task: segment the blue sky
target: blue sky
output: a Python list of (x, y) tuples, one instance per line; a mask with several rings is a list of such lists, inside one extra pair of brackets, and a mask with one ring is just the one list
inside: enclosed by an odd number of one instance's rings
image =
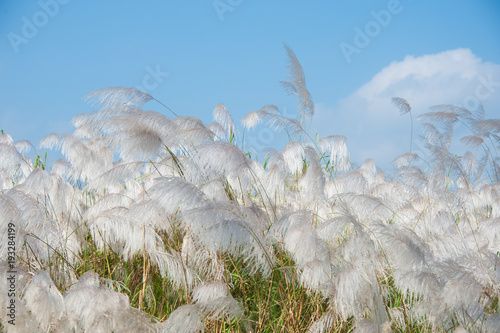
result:
[[(301, 1), (218, 0), (194, 1), (100, 1), (50, 0), (32, 1), (0, 0), (0, 127), (16, 140), (29, 139), (35, 146), (43, 136), (52, 133), (72, 133), (71, 119), (76, 115), (93, 111), (81, 98), (92, 91), (107, 86), (141, 87), (179, 114), (199, 117), (207, 124), (212, 122), (212, 111), (217, 104), (224, 103), (237, 123), (250, 111), (271, 103), (287, 114), (296, 113), (296, 100), (282, 89), (278, 82), (287, 78), (285, 43), (293, 49), (302, 65), (316, 108), (313, 124), (320, 136), (345, 135), (352, 158), (358, 163), (371, 156), (386, 171), (395, 157), (409, 150), (410, 125), (408, 117), (400, 117), (390, 98), (396, 96), (406, 98), (412, 105), (415, 117), (437, 104), (484, 105), (489, 118), (500, 118), (500, 0)], [(284, 141), (271, 130), (262, 127), (247, 135), (256, 150), (268, 146), (280, 148)], [(151, 100), (144, 108), (170, 114), (161, 106)]]

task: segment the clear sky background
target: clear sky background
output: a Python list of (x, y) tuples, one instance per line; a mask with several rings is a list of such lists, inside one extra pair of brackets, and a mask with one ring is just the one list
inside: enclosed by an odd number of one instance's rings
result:
[[(268, 104), (273, 104), (286, 114), (296, 114), (296, 100), (282, 89), (278, 81), (287, 80), (287, 58), (283, 43), (291, 46), (301, 63), (316, 107), (313, 123), (320, 136), (345, 135), (354, 162), (360, 163), (371, 156), (379, 167), (389, 170), (392, 159), (409, 150), (410, 122), (407, 116), (401, 116), (389, 100), (395, 96), (406, 98), (411, 103), (415, 118), (436, 104), (466, 105), (473, 110), (481, 102), (490, 118), (500, 118), (500, 0), (302, 1), (224, 0), (185, 1), (23, 0), (0, 0), (0, 128), (17, 140), (28, 139), (36, 146), (41, 138), (50, 133), (72, 133), (71, 119), (78, 114), (92, 111), (92, 107), (81, 99), (91, 91), (108, 86), (141, 87), (179, 114), (199, 117), (207, 124), (212, 122), (212, 111), (217, 104), (224, 103), (237, 123), (251, 110), (255, 111)], [(248, 135), (248, 140), (256, 150), (266, 147), (282, 148), (284, 142), (281, 136), (262, 126)], [(151, 100), (144, 108), (170, 114), (161, 105)], [(421, 132), (415, 127), (415, 137)]]

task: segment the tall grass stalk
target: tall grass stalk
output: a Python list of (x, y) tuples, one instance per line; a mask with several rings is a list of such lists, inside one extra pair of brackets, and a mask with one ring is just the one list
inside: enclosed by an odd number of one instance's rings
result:
[[(370, 159), (358, 165), (351, 161), (346, 138), (335, 134), (322, 139), (312, 126), (314, 103), (306, 85), (305, 74), (294, 52), (285, 44), (291, 77), (282, 86), (298, 98), (297, 116), (289, 119), (271, 104), (250, 112), (242, 119), (243, 135), (265, 122), (290, 138), (285, 148), (267, 150), (262, 164), (250, 153), (237, 146), (238, 130), (224, 103), (214, 107), (214, 122), (206, 125), (198, 118), (173, 114), (173, 118), (141, 108), (146, 102), (157, 99), (134, 88), (113, 87), (100, 89), (86, 96), (97, 110), (74, 117), (74, 134), (48, 134), (36, 149), (59, 150), (65, 158), (47, 166), (47, 155), (30, 155), (31, 143), (14, 141), (8, 133), (0, 132), (0, 231), (6, 240), (15, 241), (15, 256), (5, 242), (0, 243), (1, 262), (0, 297), (3, 303), (16, 302), (16, 325), (10, 325), (6, 311), (0, 313), (3, 330), (9, 332), (460, 332), (497, 332), (500, 325), (500, 241), (500, 194), (498, 157), (499, 119), (486, 119), (484, 110), (468, 110), (452, 106), (437, 106), (423, 116), (426, 152), (418, 156), (413, 149), (413, 117), (409, 102), (399, 97), (392, 100), (402, 114), (410, 113), (411, 126), (409, 152), (394, 159), (394, 169), (386, 174)], [(462, 122), (470, 132), (460, 140), (473, 151), (452, 152), (455, 122)], [(17, 295), (8, 296), (9, 261), (15, 261)]]

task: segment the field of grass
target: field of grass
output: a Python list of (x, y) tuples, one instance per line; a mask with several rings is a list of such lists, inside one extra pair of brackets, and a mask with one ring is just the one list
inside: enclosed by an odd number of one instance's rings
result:
[[(99, 89), (86, 97), (97, 110), (74, 118), (75, 133), (46, 135), (34, 150), (29, 141), (14, 142), (7, 132), (0, 134), (0, 255), (1, 326), (5, 332), (491, 332), (500, 332), (500, 168), (498, 162), (500, 119), (487, 119), (483, 110), (470, 110), (441, 104), (424, 115), (426, 156), (420, 156), (411, 151), (394, 159), (394, 173), (386, 176), (371, 159), (358, 166), (351, 162), (345, 136), (318, 137), (313, 130), (314, 103), (306, 87), (304, 73), (293, 51), (286, 47), (289, 59), (290, 78), (282, 86), (298, 98), (297, 117), (288, 119), (272, 104), (251, 112), (242, 120), (243, 134), (264, 123), (289, 137), (289, 143), (280, 151), (269, 149), (262, 164), (246, 148), (226, 107), (220, 103), (214, 110), (214, 123), (206, 125), (194, 117), (143, 110), (142, 106), (155, 98), (136, 89), (116, 87)], [(412, 117), (411, 106), (402, 98), (393, 98), (395, 109)], [(470, 132), (466, 137), (454, 138), (453, 128), (460, 121)], [(47, 150), (59, 150), (65, 158), (47, 165)], [(470, 150), (458, 153), (450, 151), (453, 141), (459, 139)]]

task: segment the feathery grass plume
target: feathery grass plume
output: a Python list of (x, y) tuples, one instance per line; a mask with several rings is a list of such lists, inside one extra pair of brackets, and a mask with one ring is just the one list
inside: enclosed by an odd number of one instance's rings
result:
[(126, 114), (112, 117), (104, 121), (103, 131), (107, 134), (111, 147), (119, 152), (121, 158), (128, 162), (137, 160), (154, 158), (158, 153), (160, 149), (163, 145), (172, 146), (176, 140), (173, 134), (175, 128), (171, 120), (158, 112), (137, 110)]
[[(424, 114), (419, 117), (420, 120), (427, 119), (431, 121), (438, 122), (444, 125), (444, 132), (440, 132), (436, 127), (428, 123), (424, 124), (424, 131), (429, 144), (439, 146), (444, 149), (448, 150), (451, 144), (452, 137), (454, 129), (454, 124), (459, 120), (459, 116), (464, 114), (467, 116), (471, 114), (466, 110), (463, 111), (461, 108), (449, 108), (444, 111), (429, 112)], [(436, 109), (442, 110), (439, 105)], [(463, 112), (467, 112), (466, 114)]]
[(192, 292), (193, 299), (200, 308), (204, 316), (211, 320), (219, 319), (226, 315), (230, 318), (237, 318), (243, 316), (243, 310), (240, 303), (233, 298), (228, 292), (226, 283), (222, 282), (208, 282), (198, 285)]
[(357, 323), (369, 316), (377, 327), (381, 327), (389, 320), (384, 306), (381, 288), (377, 279), (377, 275), (383, 275), (382, 257), (377, 252), (374, 243), (365, 232), (364, 227), (355, 222), (356, 230), (348, 240), (343, 242), (336, 250), (337, 258), (333, 272), (332, 284), (326, 291), (330, 298), (330, 302), (333, 307), (340, 315), (344, 320), (352, 315)]
[(0, 190), (3, 191), (12, 188), (16, 184), (24, 179), (27, 174), (32, 170), (30, 159), (23, 156), (16, 148), (10, 135), (6, 133), (0, 135)]
[(39, 147), (47, 149), (60, 149), (65, 158), (71, 163), (74, 173), (73, 177), (76, 179), (91, 179), (107, 170), (112, 166), (113, 160), (113, 156), (111, 151), (108, 147), (105, 140), (101, 138), (85, 142), (80, 140), (71, 134), (67, 134), (60, 137), (54, 134), (50, 134), (40, 141)]
[(100, 284), (97, 274), (89, 271), (80, 277), (79, 281), (68, 290), (64, 295), (64, 299), (68, 316), (68, 321), (72, 330), (90, 332), (122, 332), (122, 330), (133, 328), (137, 332), (153, 330), (153, 325), (150, 324), (143, 318), (130, 308), (129, 300), (125, 295), (115, 292)]
[(205, 195), (207, 199), (216, 202), (224, 202), (229, 200), (226, 192), (222, 180), (216, 179), (208, 182), (203, 185), (200, 189)]
[(370, 318), (368, 319), (364, 319), (360, 321), (356, 324), (356, 327), (353, 333), (371, 333), (375, 332), (380, 333), (390, 333), (392, 332), (391, 327), (391, 322), (389, 321), (388, 320), (382, 323), (379, 321)]
[(488, 249), (494, 253), (500, 252), (500, 216), (495, 218), (491, 218), (486, 220), (481, 223), (480, 230), (479, 232), (481, 236), (480, 237), (483, 241), (487, 242)]
[[(417, 272), (425, 271), (428, 266), (432, 265), (433, 259), (431, 252), (426, 243), (408, 228), (404, 228), (378, 223), (375, 227), (375, 234), (383, 253), (386, 257), (389, 268), (391, 270), (395, 285), (402, 291), (404, 295), (409, 291), (408, 296), (411, 296), (411, 292), (427, 292), (428, 288), (423, 289), (420, 286), (421, 281), (415, 278)], [(426, 297), (432, 297), (432, 296), (425, 293)]]
[(299, 124), (304, 124), (305, 118), (314, 116), (314, 103), (310, 94), (306, 87), (306, 79), (301, 65), (292, 49), (288, 45), (284, 44), (289, 60), (288, 68), (290, 75), (290, 81), (282, 81), (281, 83), (284, 89), (290, 94), (296, 95), (299, 101), (299, 116), (298, 114)]
[[(500, 198), (500, 183), (497, 183), (493, 184), (486, 184), (481, 187), (479, 191), (479, 193), (483, 199), (486, 204), (486, 205), (490, 205), (490, 206), (494, 204), (496, 200)], [(490, 214), (491, 218), (497, 216), (498, 218), (500, 212), (492, 210), (491, 210)]]
[(227, 132), (225, 128), (219, 123), (217, 122), (213, 122), (207, 126), (207, 130), (208, 129), (213, 132), (214, 136), (214, 141), (219, 140), (223, 141), (227, 139)]
[(36, 168), (28, 177), (23, 184), (16, 187), (16, 191), (23, 192), (31, 197), (38, 202), (38, 206), (49, 219), (51, 223), (44, 231), (43, 226), (26, 231), (35, 232), (34, 236), (43, 238), (42, 235), (46, 235), (51, 240), (50, 245), (53, 249), (61, 254), (65, 254), (65, 260), (74, 265), (78, 259), (76, 254), (80, 252), (81, 243), (84, 237), (84, 232), (81, 227), (82, 222), (81, 217), (82, 212), (81, 205), (81, 195), (80, 191), (74, 188), (61, 177), (54, 174), (48, 174), (46, 171)]
[(40, 202), (49, 201), (51, 206), (47, 210), (53, 218), (60, 218), (64, 219), (68, 218), (72, 215), (79, 215), (79, 201), (80, 195), (79, 190), (74, 188), (61, 177), (55, 174), (49, 174), (44, 170), (37, 168), (29, 175), (23, 183), (16, 188), (21, 191), (22, 191), (36, 199)]
[(235, 299), (230, 295), (224, 297), (220, 297), (206, 302), (198, 302), (197, 305), (199, 305), (202, 313), (206, 320), (217, 320), (226, 317), (231, 320), (240, 318), (244, 312), (241, 303)]
[(25, 300), (27, 308), (36, 319), (43, 330), (48, 330), (52, 327), (56, 327), (58, 323), (62, 318), (65, 311), (65, 307), (63, 297), (46, 272), (40, 269), (33, 277), (24, 294), (23, 300)]
[(207, 282), (199, 285), (192, 290), (192, 297), (194, 302), (199, 302), (206, 303), (221, 297), (226, 297), (228, 294), (227, 284), (223, 282), (215, 282)]
[(193, 117), (177, 117), (174, 119), (174, 123), (177, 127), (175, 134), (174, 132), (175, 143), (171, 146), (172, 151), (182, 151), (186, 149), (190, 151), (194, 150), (194, 147), (213, 141), (213, 132), (205, 127), (200, 119)]
[(464, 218), (468, 218), (472, 221), (475, 221), (482, 213), (481, 212), (483, 209), (486, 214), (487, 208), (484, 204), (483, 206), (483, 201), (479, 193), (479, 189), (482, 183), (478, 182), (473, 185), (469, 185), (471, 179), (467, 177), (459, 176), (456, 182), (456, 188), (453, 194), (453, 204), (455, 204), (459, 207), (461, 207), (457, 209), (463, 209)]
[(454, 181), (460, 177), (466, 176), (463, 171), (456, 155), (455, 155), (447, 149), (437, 145), (430, 145), (427, 147), (432, 156), (432, 171), (429, 176), (429, 182), (433, 189), (433, 191), (442, 192), (454, 186)]
[(397, 97), (393, 97), (392, 99), (392, 103), (399, 109), (400, 113), (400, 115), (403, 115), (409, 113), (410, 115), (411, 127), (410, 142), (410, 146), (409, 153), (411, 154), (412, 150), (413, 138), (413, 118), (411, 110), (411, 107), (407, 100), (403, 98)]
[(393, 212), (389, 208), (381, 199), (369, 195), (352, 193), (340, 194), (341, 201), (339, 203), (339, 213), (351, 215), (355, 217), (355, 220), (363, 225), (367, 225), (379, 220), (389, 220), (393, 216)]
[(242, 256), (245, 261), (250, 263), (252, 272), (259, 270), (265, 275), (269, 274), (271, 268), (273, 264), (264, 236), (264, 231), (267, 226), (258, 219), (252, 217), (247, 210), (240, 210), (235, 204), (229, 203), (208, 203), (204, 206), (198, 207), (182, 213), (181, 217), (183, 225), (188, 228), (196, 241), (203, 245), (203, 247), (210, 251), (223, 251), (238, 256)]
[[(458, 262), (465, 262), (477, 248), (478, 244), (474, 240), (475, 233), (473, 236), (467, 229), (462, 226), (454, 228), (449, 218), (446, 214), (438, 214), (439, 217), (443, 216), (443, 221), (437, 221), (438, 217), (435, 218), (435, 221), (427, 221), (419, 225), (419, 227), (415, 228), (417, 234), (425, 235), (426, 239), (426, 243), (436, 261), (442, 261), (449, 260), (452, 258)], [(435, 225), (439, 222), (443, 222), (443, 226)], [(431, 229), (435, 227), (435, 231)]]
[(57, 175), (62, 177), (66, 179), (70, 178), (71, 174), (75, 173), (74, 172), (72, 168), (71, 163), (63, 159), (57, 159), (52, 166), (51, 174)]
[[(44, 332), (48, 330), (40, 328), (40, 327), (37, 321), (31, 314), (24, 303), (17, 297), (10, 298), (15, 302), (15, 326), (7, 322), (13, 319), (7, 316), (6, 317), (7, 311), (3, 311), (1, 317), (3, 332), (8, 333)], [(8, 306), (6, 302), (1, 304), (5, 304), (5, 308)]]
[(284, 156), (273, 149), (267, 149), (267, 160), (265, 173), (263, 173), (259, 179), (261, 179), (263, 190), (262, 192), (267, 194), (269, 201), (274, 205), (284, 197), (290, 183), (290, 176), (285, 163)]
[(160, 324), (158, 324), (157, 328), (160, 333), (192, 333), (201, 332), (204, 326), (202, 320), (200, 313), (199, 306), (195, 305), (184, 305), (178, 308), (173, 312), (170, 315), (166, 321)]
[(103, 129), (103, 123), (101, 119), (96, 116), (100, 113), (96, 112), (85, 114), (79, 114), (74, 116), (71, 122), (75, 129), (73, 133), (74, 136), (81, 140), (87, 140), (95, 138), (99, 138), (104, 136)]
[(305, 152), (305, 148), (303, 144), (295, 142), (290, 142), (281, 150), (281, 154), (286, 166), (290, 173), (297, 174), (301, 174), (304, 167)]
[(224, 129), (226, 133), (227, 137), (231, 137), (231, 136), (235, 131), (235, 125), (233, 120), (227, 109), (227, 108), (222, 102), (215, 107), (213, 114), (215, 121), (219, 123)]
[(392, 211), (396, 211), (401, 208), (405, 206), (411, 199), (411, 195), (407, 192), (399, 182), (393, 181), (383, 182), (375, 186), (371, 189), (369, 194), (382, 202)]
[(461, 142), (468, 146), (472, 148), (475, 148), (481, 146), (484, 142), (484, 141), (483, 137), (475, 135), (470, 135), (472, 136), (465, 136), (460, 139)]
[(156, 179), (152, 187), (147, 190), (148, 196), (153, 200), (157, 201), (164, 210), (166, 214), (171, 215), (179, 211), (182, 212), (202, 206), (208, 201), (205, 195), (194, 185), (179, 177), (162, 177)]
[(385, 255), (389, 257), (391, 263), (391, 267), (395, 269), (406, 269), (410, 270), (419, 269), (426, 265), (427, 260), (433, 260), (430, 250), (424, 240), (420, 239), (416, 233), (409, 228), (402, 226), (397, 226), (379, 222), (375, 224), (374, 230), (377, 239), (380, 243), (380, 246), (383, 247)]
[(283, 243), (286, 250), (291, 254), (299, 268), (302, 270), (301, 281), (307, 284), (311, 289), (316, 290), (323, 284), (327, 282), (332, 276), (330, 264), (330, 254), (326, 245), (317, 234), (312, 225), (312, 215), (311, 211), (301, 210), (284, 215), (280, 220), (273, 224), (269, 232), (275, 241)]
[(401, 180), (402, 186), (408, 191), (415, 192), (419, 192), (419, 190), (422, 192), (429, 189), (429, 184), (428, 175), (418, 167), (410, 166), (403, 166), (397, 169), (397, 175)]
[(249, 111), (245, 117), (241, 120), (241, 123), (245, 129), (249, 130), (255, 127), (262, 121), (263, 115), (262, 113), (257, 112), (253, 111)]
[(152, 227), (158, 231), (172, 231), (172, 225), (170, 221), (165, 218), (167, 214), (159, 204), (154, 200), (143, 199), (143, 200), (138, 201), (131, 205), (127, 213), (128, 217), (133, 220), (139, 224), (148, 225)]
[[(7, 233), (8, 224), (14, 222), (19, 219), (20, 211), (17, 204), (18, 202), (12, 197), (12, 193), (16, 193), (17, 191), (16, 189), (12, 189), (7, 192), (7, 194), (0, 194), (0, 229), (3, 235)], [(0, 244), (1, 249), (4, 245), (5, 244)]]
[(144, 248), (148, 253), (156, 251), (163, 243), (151, 225), (147, 224), (147, 221), (135, 220), (133, 214), (130, 214), (130, 208), (133, 204), (133, 200), (122, 195), (110, 194), (101, 199), (84, 213), (83, 217), (97, 247), (100, 248), (110, 247), (116, 252), (127, 258), (134, 254), (142, 252)]
[[(481, 120), (477, 121), (474, 123), (475, 127), (486, 134), (495, 134), (500, 132), (500, 119), (487, 119), (485, 120)], [(499, 137), (495, 135), (492, 137), (497, 138)]]
[[(12, 297), (8, 294), (12, 292), (11, 285), (12, 268), (11, 270), (7, 260), (0, 262), (0, 304), (6, 310), (0, 312), (0, 321), (2, 324), (5, 332), (23, 333), (28, 332), (36, 332), (39, 327), (38, 322), (27, 309), (25, 303), (20, 299), (26, 289), (32, 278), (33, 274), (22, 267), (18, 266), (15, 269), (15, 279), (16, 295)], [(12, 299), (15, 303), (15, 325), (12, 325), (7, 322), (13, 319), (10, 315), (10, 310), (7, 309)], [(1, 257), (3, 258), (7, 258), (7, 254)]]
[(116, 208), (129, 208), (134, 203), (133, 199), (122, 194), (108, 194), (97, 200), (85, 211), (84, 217), (88, 220), (101, 216), (107, 211), (112, 210)]
[(54, 269), (54, 276), (64, 285), (64, 280), (67, 273), (67, 265), (78, 258), (75, 255), (80, 251), (80, 244), (78, 236), (74, 233), (74, 229), (66, 219), (62, 220), (54, 219), (47, 210), (43, 203), (38, 202), (32, 197), (16, 189), (8, 191), (8, 196), (15, 202), (19, 215), (18, 219), (15, 223), (17, 236), (16, 244), (24, 244), (18, 247), (18, 255), (34, 269), (40, 268), (49, 265)]
[[(334, 270), (333, 288), (331, 298), (332, 307), (345, 319), (353, 315), (357, 321), (363, 319), (367, 310), (376, 311), (375, 309), (383, 306), (378, 299), (373, 296), (379, 293), (372, 265), (368, 263), (367, 259), (361, 257), (356, 255), (346, 261), (342, 267)], [(356, 241), (360, 238), (356, 237), (344, 244), (360, 244)]]
[(315, 150), (310, 147), (305, 147), (305, 153), (308, 164), (305, 174), (301, 176), (298, 183), (299, 191), (304, 203), (312, 207), (318, 204), (324, 199), (325, 177), (325, 173), (323, 168), (320, 164), (318, 156)]
[(14, 141), (10, 134), (6, 133), (5, 133), (2, 131), (0, 135), (0, 144), (13, 145)]
[(30, 152), (33, 147), (31, 143), (27, 140), (20, 140), (22, 141), (18, 141), (13, 144), (15, 148), (19, 153), (23, 155), (29, 152)]
[(428, 320), (435, 325), (445, 325), (445, 329), (449, 328), (448, 318), (454, 315), (459, 323), (467, 325), (467, 323), (473, 323), (482, 316), (482, 309), (485, 305), (481, 306), (477, 303), (484, 297), (481, 284), (474, 278), (474, 274), (452, 260), (449, 260), (435, 265), (440, 279), (440, 287), (437, 293), (426, 298), (426, 302), (420, 302), (414, 311), (421, 316), (428, 315)]
[(334, 324), (337, 318), (337, 314), (335, 312), (331, 311), (327, 311), (317, 320), (309, 327), (308, 332), (309, 333), (322, 333), (329, 332)]
[(423, 126), (423, 131), (425, 135), (425, 138), (428, 144), (437, 146), (438, 145), (442, 146), (443, 147), (448, 148), (447, 142), (448, 136), (445, 136), (447, 135), (440, 132), (435, 126), (429, 123), (425, 123)]
[(435, 112), (430, 112), (422, 114), (419, 118), (419, 120), (428, 120), (438, 122), (445, 124), (452, 124), (458, 121), (458, 116), (456, 113), (450, 112), (437, 111)]
[(335, 183), (337, 192), (342, 193), (357, 193), (368, 194), (370, 185), (366, 177), (366, 173), (361, 170), (353, 170), (343, 174), (338, 177), (338, 181)]
[(468, 110), (466, 108), (453, 105), (445, 104), (440, 104), (442, 105), (437, 105), (430, 107), (431, 110), (435, 110), (435, 112), (439, 112), (450, 113), (456, 115), (457, 117), (461, 117), (465, 119), (474, 119), (474, 115)]
[(394, 97), (391, 99), (393, 104), (399, 109), (401, 115), (412, 112), (411, 111), (411, 107), (407, 100), (403, 98), (398, 97)]
[(133, 105), (139, 107), (154, 98), (149, 94), (145, 93), (135, 88), (113, 87), (108, 87), (106, 88), (102, 88), (94, 91), (85, 96), (84, 100), (96, 106), (102, 107), (105, 109), (113, 109), (128, 105)]
[(298, 119), (289, 118), (279, 114), (269, 113), (264, 114), (268, 120), (267, 122), (269, 126), (273, 127), (277, 131), (285, 131), (290, 139), (293, 139), (304, 131), (303, 126)]
[(300, 267), (303, 270), (300, 274), (300, 281), (306, 286), (312, 290), (322, 291), (328, 288), (327, 286), (331, 281), (332, 276), (333, 276), (331, 264), (329, 260), (322, 260), (314, 259), (307, 262)]
[[(187, 231), (183, 239), (181, 253), (182, 262), (194, 272), (196, 272), (197, 284), (202, 281), (224, 281), (227, 277), (226, 265), (223, 259), (220, 255), (220, 253), (206, 248), (195, 239), (195, 235)], [(192, 288), (192, 284), (187, 287)]]
[[(7, 219), (11, 218), (15, 216), (17, 220), (17, 231), (18, 235), (24, 237), (26, 236), (25, 231), (36, 233), (44, 231), (44, 224), (50, 225), (47, 220), (49, 219), (45, 211), (39, 203), (34, 198), (27, 194), (15, 188), (9, 191), (6, 195), (2, 196), (2, 210), (6, 212), (10, 211), (17, 215), (6, 214), (4, 213)], [(23, 232), (18, 232), (23, 229)]]
[(328, 154), (328, 165), (336, 170), (341, 172), (350, 170), (352, 166), (351, 165), (350, 157), (348, 149), (346, 144), (347, 138), (343, 137), (345, 136), (332, 135), (319, 140), (319, 146), (322, 153)]
[(201, 145), (196, 148), (196, 152), (193, 157), (194, 160), (203, 172), (207, 180), (218, 179), (226, 179), (233, 190), (237, 191), (237, 193), (249, 191), (253, 180), (249, 161), (247, 157), (239, 148), (232, 144), (218, 141)]
[[(462, 138), (462, 142), (474, 147), (481, 145), (485, 154), (481, 160), (483, 166), (489, 165), (489, 177), (492, 182), (498, 182), (500, 179), (500, 166), (498, 162), (498, 157), (492, 153), (497, 152), (499, 146), (495, 147), (495, 142), (498, 146), (500, 142), (500, 137), (498, 134), (500, 131), (500, 119), (485, 119), (484, 112), (478, 115), (470, 121), (470, 126), (474, 135)], [(486, 142), (491, 142), (491, 145), (490, 145)]]
[(361, 173), (365, 179), (368, 188), (371, 189), (376, 186), (381, 184), (381, 183), (385, 182), (385, 176), (382, 171), (377, 171), (375, 163), (372, 159), (368, 159), (363, 162), (363, 164), (358, 168), (357, 172)]
[[(131, 185), (131, 181), (144, 175), (143, 172), (146, 167), (146, 162), (128, 162), (120, 161), (114, 163), (109, 169), (98, 176), (89, 181), (87, 188), (89, 190), (96, 191), (100, 193), (122, 193), (129, 192), (129, 186), (123, 186), (127, 184)], [(135, 195), (127, 194), (131, 197), (135, 198)]]
[(355, 219), (354, 215), (346, 214), (339, 214), (339, 215), (325, 221), (318, 226), (316, 230), (318, 237), (320, 238), (331, 247), (334, 248), (338, 247), (342, 243), (349, 238), (346, 238), (351, 231), (356, 229), (359, 225)]
[(414, 153), (407, 153), (397, 157), (397, 158), (393, 160), (392, 164), (398, 169), (403, 167), (407, 167), (409, 166), (419, 158), (418, 154)]
[(169, 153), (162, 156), (163, 159), (148, 165), (146, 172), (143, 177), (144, 181), (146, 187), (152, 186), (157, 177), (180, 177), (193, 184), (199, 186), (207, 182), (200, 168), (191, 156), (180, 155), (176, 155)]
[(169, 253), (161, 249), (150, 251), (149, 250), (148, 255), (152, 263), (158, 267), (161, 275), (164, 279), (168, 278), (172, 282), (174, 287), (178, 288), (183, 287), (189, 290), (199, 281), (199, 277), (192, 267), (187, 267), (185, 263), (187, 261), (178, 253), (170, 248)]
[(274, 114), (279, 114), (279, 112), (278, 108), (274, 105), (265, 105), (258, 111), (249, 111), (247, 115), (242, 119), (241, 123), (246, 130), (249, 130), (255, 127), (267, 116)]
[[(498, 152), (500, 119), (487, 119), (481, 106), (472, 112), (460, 107), (439, 104), (423, 116), (428, 156), (410, 152), (393, 160), (395, 176), (390, 180), (369, 158), (357, 168), (350, 161), (345, 136), (331, 136), (316, 140), (305, 131), (315, 108), (305, 84), (305, 75), (294, 53), (285, 45), (290, 61), (290, 80), (282, 85), (299, 99), (297, 119), (287, 118), (272, 104), (248, 113), (241, 122), (246, 131), (266, 120), (273, 127), (287, 131), (290, 141), (280, 152), (270, 149), (263, 166), (236, 147), (235, 124), (222, 103), (214, 111), (215, 123), (206, 126), (196, 117), (169, 118), (157, 112), (141, 110), (144, 103), (154, 98), (133, 88), (103, 88), (86, 97), (97, 105), (99, 110), (72, 119), (76, 129), (72, 135), (47, 135), (38, 145), (43, 149), (60, 149), (68, 161), (57, 161), (49, 173), (34, 166), (26, 155), (32, 147), (27, 141), (15, 142), (0, 130), (0, 234), (16, 242), (15, 259), (18, 272), (16, 317), (22, 327), (5, 325), (7, 316), (1, 313), (2, 326), (10, 331), (125, 332), (223, 330), (239, 329), (244, 311), (257, 330), (301, 330), (320, 331), (357, 329), (371, 332), (427, 330), (448, 331), (463, 329), (473, 332), (495, 331), (499, 321), (500, 271), (500, 196)], [(454, 153), (454, 126), (459, 122), (470, 131), (460, 139), (470, 151)], [(7, 261), (0, 264), (0, 302), (8, 302)], [(411, 113), (410, 103), (400, 97), (392, 100), (402, 114)], [(93, 272), (79, 276), (88, 264), (107, 277), (107, 288)], [(131, 298), (108, 288), (121, 282)], [(7, 241), (0, 244), (0, 255), (12, 255)], [(170, 314), (164, 323), (153, 324), (150, 315), (163, 320)], [(56, 287), (66, 291), (62, 297)], [(140, 310), (130, 308), (138, 302)]]
[(102, 212), (97, 216), (90, 218), (84, 215), (87, 221), (87, 225), (90, 232), (97, 247), (101, 249), (109, 247), (115, 252), (120, 254), (126, 260), (137, 254), (144, 252), (148, 253), (155, 253), (164, 247), (161, 238), (156, 232), (153, 225), (146, 220), (138, 220), (134, 219), (134, 215), (130, 213), (130, 209), (123, 207), (117, 207), (112, 209)]
[(104, 108), (85, 114), (78, 114), (71, 120), (76, 129), (73, 135), (83, 140), (90, 139), (95, 139), (103, 137), (107, 134), (106, 131), (105, 126), (108, 121), (116, 117), (127, 116), (144, 112), (140, 107), (129, 104), (120, 107), (108, 109), (109, 108)]
[[(434, 170), (444, 169), (446, 166), (451, 169), (455, 177), (461, 176), (465, 179), (470, 182), (464, 171), (459, 164), (458, 160), (454, 156), (449, 150), (452, 138), (454, 124), (458, 121), (462, 122), (466, 127), (470, 129), (473, 135), (463, 136), (461, 141), (472, 147), (476, 147), (483, 146), (484, 154), (481, 160), (481, 165), (480, 169), (484, 169), (487, 163), (491, 162), (493, 174), (491, 176), (496, 177), (496, 169), (494, 160), (491, 156), (491, 149), (485, 144), (483, 138), (487, 135), (482, 127), (477, 125), (485, 122), (490, 124), (494, 124), (496, 120), (484, 120), (484, 114), (475, 115), (463, 108), (445, 105), (433, 107), (439, 111), (426, 113), (420, 117), (423, 119), (429, 119), (435, 122), (439, 122), (444, 124), (444, 132), (440, 132), (436, 127), (430, 124), (425, 124), (424, 126), (428, 143), (428, 149), (430, 150), (433, 161)], [(477, 176), (481, 176), (478, 172)]]
[(39, 149), (47, 149), (51, 150), (60, 148), (61, 142), (61, 136), (55, 133), (51, 133), (43, 137), (40, 141), (38, 145)]

